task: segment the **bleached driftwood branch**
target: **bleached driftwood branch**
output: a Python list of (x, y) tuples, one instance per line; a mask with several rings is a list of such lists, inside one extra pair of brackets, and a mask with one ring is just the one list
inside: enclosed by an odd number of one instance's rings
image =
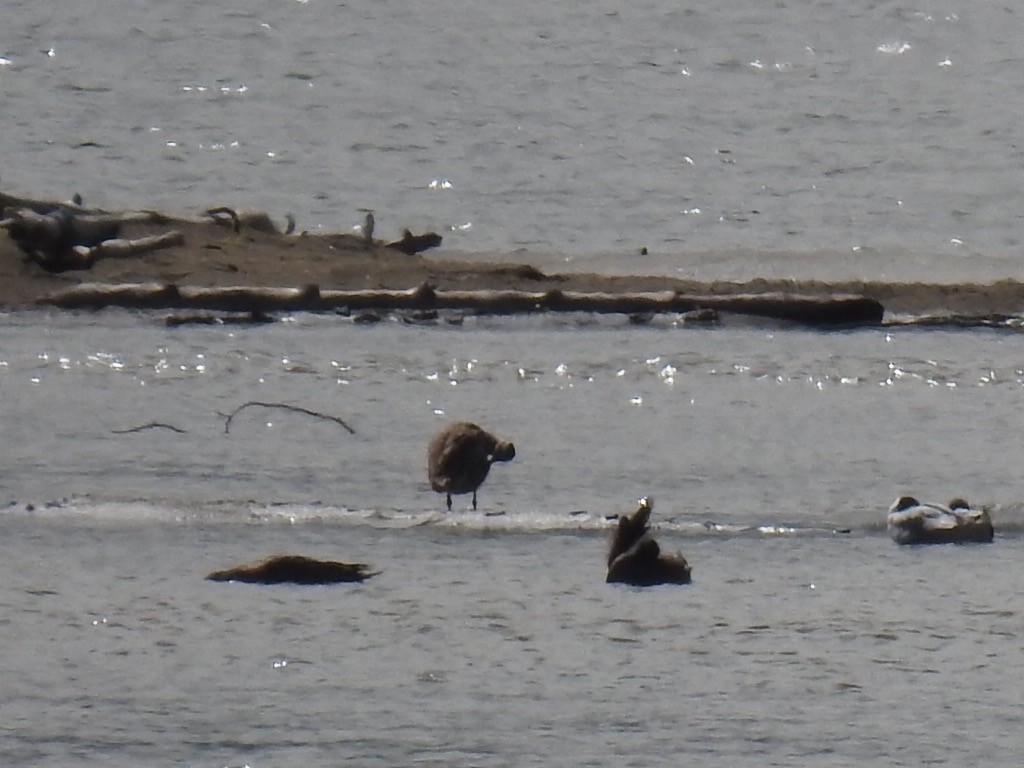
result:
[(331, 311), (339, 308), (393, 310), (458, 309), (484, 314), (510, 314), (544, 312), (649, 313), (690, 311), (705, 309), (770, 318), (814, 326), (868, 325), (881, 323), (884, 311), (880, 301), (857, 295), (813, 296), (777, 293), (720, 295), (694, 295), (671, 292), (616, 293), (559, 291), (534, 292), (513, 290), (437, 291), (426, 285), (410, 290), (322, 290), (314, 284), (298, 288), (215, 287), (179, 286), (167, 284), (101, 284), (91, 283), (64, 289), (44, 299), (43, 303), (66, 308), (97, 308), (111, 306), (151, 309), (184, 308), (247, 312), (256, 311)]

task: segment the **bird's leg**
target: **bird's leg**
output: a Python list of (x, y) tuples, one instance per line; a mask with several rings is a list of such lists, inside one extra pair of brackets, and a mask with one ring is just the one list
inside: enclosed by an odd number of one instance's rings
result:
[(451, 493), (447, 494), (447, 507), (448, 511), (451, 511), (452, 505), (452, 499), (450, 494)]
[(474, 491), (473, 494), (472, 502), (474, 511), (478, 510), (477, 509), (477, 500), (476, 491)]

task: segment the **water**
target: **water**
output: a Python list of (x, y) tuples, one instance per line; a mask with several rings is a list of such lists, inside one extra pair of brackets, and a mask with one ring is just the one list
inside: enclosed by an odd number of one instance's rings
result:
[[(877, 329), (827, 334), (741, 323), (716, 329), (634, 326), (621, 317), (470, 319), (462, 326), (356, 325), (342, 318), (301, 315), (271, 326), (166, 329), (153, 315), (9, 315), (2, 324), (5, 532), (0, 548), (7, 682), (0, 750), (9, 764), (259, 766), (362, 764), (570, 765), (675, 764), (681, 754), (714, 765), (961, 764), (982, 754), (993, 765), (1015, 764), (1021, 724), (1013, 678), (1020, 670), (1018, 577), (1022, 522), (1014, 410), (1024, 378), (1014, 333)], [(449, 515), (423, 476), (425, 441), (445, 421), (471, 415), (517, 443), (517, 459), (492, 471), (474, 513), (463, 496)], [(606, 518), (653, 494), (658, 539), (665, 548), (682, 550), (694, 567), (694, 585), (640, 590), (603, 584)], [(994, 507), (998, 536), (993, 546), (899, 548), (884, 533), (885, 506), (903, 491), (941, 500), (957, 494)], [(265, 588), (203, 581), (207, 572), (279, 551), (366, 562), (382, 572), (361, 586)], [(240, 405), (254, 401), (298, 405), (345, 420), (356, 432), (296, 411)]]
[[(629, 765), (798, 766), (1019, 764), (1020, 570), (1024, 508), (1017, 449), (1024, 364), (1016, 332), (889, 328), (825, 333), (731, 320), (714, 329), (684, 328), (668, 316), (641, 328), (620, 317), (468, 318), (463, 326), (355, 325), (343, 317), (298, 315), (263, 327), (164, 327), (158, 315), (25, 313), (0, 316), (0, 504), (0, 644), (4, 649), (0, 750), (4, 765), (331, 766), (335, 765), (616, 766)], [(297, 214), (301, 228), (349, 229), (373, 207), (382, 237), (406, 227), (443, 231), (446, 251), (616, 272), (684, 273), (700, 279), (794, 276), (956, 282), (1018, 277), (1018, 12), (998, 6), (726, 2), (696, 9), (655, 2), (587, 6), (289, 2), (78, 3), (62, 8), (12, 0), (0, 34), (4, 190), (190, 213), (221, 203)], [(472, 418), (517, 443), (517, 459), (492, 471), (475, 513), (463, 496), (449, 515), (424, 479), (425, 443), (434, 430), (453, 418)], [(603, 584), (607, 520), (645, 493), (654, 496), (657, 540), (692, 562), (694, 585), (640, 590)], [(992, 507), (998, 535), (992, 546), (897, 548), (884, 533), (885, 507), (903, 492), (936, 501), (958, 496)], [(360, 586), (267, 588), (205, 582), (205, 573), (279, 551), (365, 562), (382, 572)], [(354, 435), (335, 422), (250, 402), (294, 405), (346, 420)]]
[(375, 209), (380, 236), (399, 235), (403, 227), (442, 231), (446, 249), (486, 252), (523, 248), (581, 259), (601, 253), (634, 254), (648, 246), (647, 268), (699, 269), (696, 255), (746, 248), (762, 254), (810, 254), (842, 263), (878, 248), (902, 260), (933, 257), (922, 266), (933, 278), (967, 260), (974, 270), (1019, 251), (1018, 168), (1024, 139), (1016, 86), (1023, 46), (1014, 8), (928, 0), (915, 6), (885, 1), (864, 9), (828, 2), (725, 2), (690, 8), (656, 0), (571, 7), (537, 0), (508, 6), (431, 3), (256, 2), (236, 7), (208, 0), (173, 3), (83, 2), (55, 13), (46, 3), (11, 0), (0, 42), (0, 87), (8, 123), (0, 138), (4, 187), (56, 198), (80, 191), (92, 205), (139, 205), (189, 213), (223, 203), (297, 215), (300, 228), (345, 230), (362, 222), (361, 208)]
[[(515, 462), (497, 467), (482, 496), (493, 507), (554, 519), (574, 512), (615, 513), (643, 493), (666, 499), (658, 515), (690, 515), (698, 521), (726, 516), (751, 525), (764, 521), (811, 525), (825, 517), (841, 528), (876, 523), (878, 505), (917, 487), (991, 504), (1013, 501), (1018, 482), (1014, 420), (1007, 418), (1024, 383), (1016, 333), (883, 329), (825, 333), (752, 324), (701, 330), (634, 326), (621, 317), (469, 318), (464, 326), (409, 326), (395, 319), (369, 328), (332, 316), (299, 315), (269, 327), (165, 329), (155, 316), (114, 313), (45, 315), (29, 313), (8, 318), (2, 338), (7, 459), (30, 472), (5, 473), (0, 488), (12, 500), (39, 503), (81, 494), (102, 501), (164, 500), (175, 505), (254, 499), (263, 503), (320, 504), (339, 509), (429, 513), (439, 508), (423, 474), (428, 436), (450, 420), (471, 417), (519, 444)], [(239, 407), (250, 402), (293, 404), (342, 419), (356, 431), (352, 436), (334, 422), (258, 406)]]
[[(8, 764), (276, 766), (358, 764), (494, 765), (670, 765), (682, 755), (714, 765), (957, 765), (981, 757), (993, 765), (1011, 765), (1019, 751), (1020, 717), (1017, 694), (1020, 617), (1014, 580), (991, 578), (1018, 568), (1019, 539), (982, 547), (905, 550), (879, 538), (771, 539), (753, 548), (741, 539), (697, 540), (687, 546), (700, 576), (690, 588), (634, 590), (603, 585), (594, 558), (597, 540), (563, 533), (503, 535), (476, 540), (447, 530), (377, 531), (370, 528), (73, 522), (7, 521), (4, 549), (41, 555), (5, 577), (5, 754)], [(372, 554), (387, 570), (361, 587), (257, 588), (200, 581), (202, 569), (274, 547)], [(50, 558), (58, 552), (69, 566), (55, 568)]]

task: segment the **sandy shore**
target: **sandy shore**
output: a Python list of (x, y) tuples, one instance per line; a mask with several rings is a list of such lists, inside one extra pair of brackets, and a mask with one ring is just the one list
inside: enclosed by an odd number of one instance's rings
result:
[(551, 290), (620, 293), (671, 291), (690, 294), (723, 295), (780, 292), (826, 297), (837, 294), (854, 294), (878, 300), (885, 308), (886, 316), (944, 314), (979, 316), (1024, 314), (1024, 284), (1015, 280), (959, 285), (851, 281), (835, 283), (807, 280), (756, 279), (743, 282), (703, 282), (650, 275), (606, 275), (572, 272), (554, 273), (519, 253), (505, 261), (445, 251), (444, 247), (411, 257), (376, 240), (370, 245), (354, 234), (286, 234), (243, 227), (237, 233), (228, 223), (163, 218), (160, 222), (126, 224), (121, 237), (135, 238), (177, 230), (184, 236), (181, 245), (123, 258), (100, 258), (91, 268), (52, 274), (26, 259), (10, 238), (0, 232), (0, 307), (23, 310), (39, 307), (56, 292), (81, 283), (158, 283), (202, 287), (244, 286), (261, 287), (298, 287), (316, 284), (321, 290), (409, 289), (428, 283), (438, 290), (517, 290), (534, 292)]

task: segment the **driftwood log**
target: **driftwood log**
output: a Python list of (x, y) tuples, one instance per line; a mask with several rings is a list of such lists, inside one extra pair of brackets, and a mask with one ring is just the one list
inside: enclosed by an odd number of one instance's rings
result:
[(77, 215), (100, 216), (125, 224), (140, 223), (164, 224), (177, 222), (194, 223), (216, 222), (229, 224), (238, 231), (244, 229), (272, 233), (292, 234), (295, 227), (294, 216), (290, 213), (285, 214), (286, 224), (285, 228), (278, 227), (267, 213), (262, 211), (240, 211), (224, 206), (208, 210), (204, 216), (177, 216), (153, 210), (108, 211), (98, 208), (85, 207), (80, 195), (74, 195), (71, 199), (64, 201), (29, 198), (0, 191), (0, 216), (7, 217), (20, 210), (29, 210), (39, 214), (48, 214), (61, 209), (69, 209)]
[(386, 244), (386, 247), (398, 250), (408, 255), (411, 255), (440, 246), (442, 242), (442, 236), (434, 232), (425, 233), (420, 235), (413, 235), (409, 229), (405, 229), (403, 233), (402, 239)]
[(652, 313), (682, 313), (705, 309), (767, 318), (812, 326), (827, 327), (880, 324), (884, 309), (879, 301), (855, 295), (812, 296), (777, 293), (700, 296), (672, 292), (616, 293), (559, 291), (535, 292), (511, 290), (436, 291), (427, 284), (411, 290), (322, 290), (314, 284), (299, 288), (203, 287), (151, 283), (137, 284), (85, 283), (50, 294), (41, 303), (71, 309), (117, 307), (148, 309), (197, 309), (244, 312), (298, 311), (332, 311), (340, 308), (390, 310), (456, 309), (485, 314), (515, 314), (541, 312)]
[(83, 213), (67, 207), (59, 207), (46, 213), (39, 213), (30, 208), (18, 209), (0, 221), (0, 228), (4, 229), (26, 257), (51, 273), (88, 269), (99, 259), (132, 257), (155, 250), (182, 245), (184, 241), (183, 235), (175, 230), (155, 235), (131, 239), (123, 239), (118, 236), (126, 219), (121, 215)]
[(369, 566), (359, 563), (350, 563), (321, 560), (301, 555), (278, 555), (261, 560), (210, 573), (206, 576), (206, 580), (219, 581), (235, 581), (248, 583), (271, 584), (291, 583), (305, 585), (361, 582), (378, 573), (369, 570)]
[(50, 272), (58, 272), (86, 268), (94, 262), (75, 249), (82, 246), (87, 251), (107, 240), (118, 237), (121, 225), (119, 218), (102, 215), (83, 214), (66, 207), (59, 207), (47, 213), (39, 213), (30, 208), (20, 209), (5, 217), (0, 224), (26, 257)]
[(28, 209), (40, 214), (44, 214), (62, 207), (69, 207), (86, 211), (82, 206), (82, 197), (76, 193), (70, 200), (64, 201), (29, 198), (0, 191), (0, 215), (6, 215), (15, 210)]

